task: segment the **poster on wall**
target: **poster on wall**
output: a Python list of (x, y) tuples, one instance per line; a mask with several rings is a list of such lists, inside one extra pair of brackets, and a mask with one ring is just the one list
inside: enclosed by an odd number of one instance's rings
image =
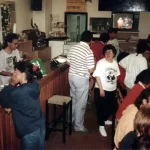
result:
[(86, 12), (87, 8), (85, 0), (67, 0), (67, 4), (66, 9), (67, 12)]

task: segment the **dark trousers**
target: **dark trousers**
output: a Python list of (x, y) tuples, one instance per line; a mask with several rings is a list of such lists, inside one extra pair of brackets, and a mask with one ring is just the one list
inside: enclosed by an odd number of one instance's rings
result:
[(114, 114), (116, 111), (118, 105), (116, 99), (115, 100), (116, 92), (117, 91), (110, 91), (112, 92), (106, 91), (105, 92), (105, 97), (101, 97), (100, 95), (100, 91), (99, 88), (95, 88), (94, 91), (94, 96), (96, 111), (96, 113), (98, 125), (103, 126), (105, 125), (105, 121), (109, 118), (110, 115), (114, 115)]

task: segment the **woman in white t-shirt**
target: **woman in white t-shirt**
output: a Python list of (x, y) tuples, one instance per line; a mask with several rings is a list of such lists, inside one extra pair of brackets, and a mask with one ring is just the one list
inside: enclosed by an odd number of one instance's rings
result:
[(113, 114), (114, 111), (116, 106), (117, 106), (117, 103), (115, 99), (116, 94), (117, 78), (120, 74), (119, 68), (117, 62), (112, 58), (114, 58), (116, 54), (116, 50), (115, 47), (109, 44), (109, 45), (104, 46), (103, 51), (105, 58), (102, 59), (97, 62), (96, 69), (93, 74), (93, 75), (96, 79), (96, 82), (94, 92), (94, 97), (95, 101), (96, 109), (97, 120), (99, 125), (99, 132), (100, 132), (102, 136), (106, 137), (107, 135), (105, 128), (105, 124), (110, 125), (112, 124), (112, 122), (108, 120), (107, 120), (111, 114)]

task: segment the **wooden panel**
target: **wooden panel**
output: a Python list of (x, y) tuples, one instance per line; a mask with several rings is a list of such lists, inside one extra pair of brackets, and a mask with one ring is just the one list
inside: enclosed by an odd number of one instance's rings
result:
[[(62, 95), (69, 96), (69, 91), (68, 74), (68, 66), (64, 66), (53, 69), (49, 69), (49, 71), (48, 75), (39, 81), (41, 87), (40, 96), (40, 102), (42, 110), (45, 114), (46, 110), (46, 102), (48, 99), (49, 98), (56, 94)], [(9, 114), (6, 113), (3, 109), (4, 108), (0, 108), (0, 150), (21, 150), (21, 143), (20, 139), (16, 137), (13, 124), (12, 119), (11, 113)], [(50, 119), (52, 119), (53, 115), (52, 113), (53, 109), (51, 105), (50, 108)]]

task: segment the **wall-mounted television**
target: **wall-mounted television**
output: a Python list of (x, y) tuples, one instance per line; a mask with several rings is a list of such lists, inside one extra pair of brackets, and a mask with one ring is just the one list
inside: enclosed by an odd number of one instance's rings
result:
[(139, 22), (139, 17), (140, 13), (138, 12), (114, 12), (116, 13), (112, 13), (112, 25), (113, 27), (118, 29), (119, 30), (129, 30), (136, 31), (138, 30)]
[(137, 12), (146, 11), (150, 11), (150, 0), (99, 0), (99, 4), (98, 9), (100, 11), (106, 11), (121, 12)]
[(114, 13), (112, 14), (113, 20), (113, 28), (124, 29), (133, 29), (134, 14), (132, 13)]

